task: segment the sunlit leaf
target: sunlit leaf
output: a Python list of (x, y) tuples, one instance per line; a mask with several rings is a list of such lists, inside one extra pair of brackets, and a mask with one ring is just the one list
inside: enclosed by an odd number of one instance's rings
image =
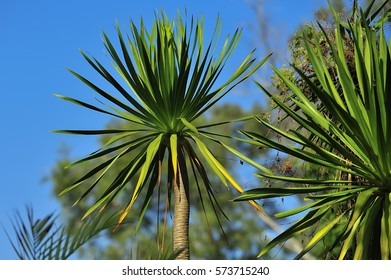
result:
[[(334, 226), (340, 223), (342, 231), (335, 235), (331, 249), (339, 248), (339, 259), (351, 258), (356, 259), (390, 259), (390, 232), (391, 224), (389, 195), (391, 191), (391, 160), (389, 144), (391, 127), (390, 98), (391, 48), (384, 33), (384, 17), (372, 24), (381, 9), (370, 10), (376, 1), (372, 1), (365, 12), (359, 9), (355, 1), (352, 15), (348, 21), (343, 21), (334, 8), (329, 4), (335, 20), (335, 33), (331, 33), (319, 23), (317, 34), (312, 27), (304, 36), (303, 44), (313, 74), (309, 75), (306, 69), (301, 69), (296, 65), (292, 66), (300, 78), (300, 82), (293, 81), (284, 71), (273, 68), (274, 72), (288, 89), (290, 94), (288, 102), (280, 100), (259, 83), (258, 87), (264, 91), (286, 115), (285, 120), (293, 120), (299, 125), (300, 129), (286, 131), (257, 117), (258, 122), (283, 139), (275, 140), (253, 131), (240, 131), (256, 145), (271, 148), (287, 155), (295, 157), (306, 163), (325, 168), (333, 179), (304, 177), (300, 178), (279, 174), (273, 175), (264, 168), (258, 168), (261, 173), (256, 176), (270, 180), (282, 181), (294, 185), (287, 187), (258, 188), (244, 192), (236, 200), (266, 199), (297, 195), (303, 195), (308, 204), (276, 214), (277, 219), (301, 213), (306, 214), (262, 249), (261, 256), (279, 244), (310, 228), (314, 235), (297, 257), (300, 258), (328, 235), (333, 236)], [(336, 217), (327, 223), (321, 219), (327, 214)], [(322, 52), (321, 44), (327, 44), (327, 53)], [(304, 88), (311, 91), (311, 98), (305, 93)], [(319, 34), (325, 38), (322, 42), (318, 41)], [(386, 1), (379, 5), (384, 8)], [(284, 139), (293, 144), (287, 145)], [(336, 213), (335, 209), (341, 209)]]
[[(86, 198), (99, 189), (101, 178), (105, 177), (123, 162), (128, 161), (118, 174), (114, 174), (108, 186), (103, 186), (103, 192), (87, 211), (84, 218), (99, 208), (101, 212), (107, 207), (126, 189), (132, 193), (126, 205), (121, 205), (122, 213), (119, 223), (125, 218), (142, 192), (146, 192), (140, 213), (139, 225), (146, 212), (152, 196), (160, 192), (160, 183), (164, 175), (168, 176), (167, 200), (170, 203), (172, 189), (168, 189), (179, 178), (188, 177), (187, 170), (178, 171), (179, 159), (182, 154), (191, 162), (194, 177), (200, 176), (213, 209), (219, 209), (218, 202), (212, 191), (209, 176), (218, 176), (223, 184), (228, 186), (227, 180), (241, 193), (242, 188), (228, 171), (215, 157), (201, 138), (202, 133), (208, 140), (218, 138), (232, 138), (232, 135), (218, 135), (211, 132), (213, 127), (229, 122), (196, 125), (195, 121), (234, 88), (255, 73), (266, 61), (270, 55), (260, 61), (255, 60), (254, 51), (250, 52), (223, 81), (220, 78), (240, 39), (242, 31), (238, 29), (226, 38), (222, 45), (218, 42), (220, 37), (221, 21), (217, 18), (214, 33), (208, 42), (204, 37), (204, 25), (203, 18), (185, 21), (179, 13), (177, 19), (171, 20), (162, 12), (157, 14), (149, 31), (141, 18), (138, 26), (131, 20), (130, 27), (130, 34), (124, 34), (117, 22), (116, 29), (117, 43), (103, 32), (103, 43), (113, 69), (108, 68), (96, 58), (81, 52), (85, 60), (107, 85), (103, 85), (93, 77), (86, 77), (74, 70), (68, 70), (97, 95), (95, 99), (97, 106), (70, 97), (58, 96), (62, 99), (99, 113), (106, 114), (126, 122), (127, 129), (75, 130), (58, 130), (54, 132), (87, 135), (110, 135), (104, 145), (96, 151), (70, 165), (69, 169), (83, 163), (92, 163), (93, 168), (64, 189), (63, 193), (74, 190), (76, 187), (85, 189), (78, 201)], [(235, 121), (245, 121), (251, 118), (245, 117)], [(132, 179), (137, 179), (136, 183), (132, 185)], [(233, 149), (226, 146), (230, 151), (236, 153)], [(209, 174), (208, 165), (213, 172)], [(208, 131), (199, 131), (208, 127)], [(163, 155), (168, 151), (168, 157)]]

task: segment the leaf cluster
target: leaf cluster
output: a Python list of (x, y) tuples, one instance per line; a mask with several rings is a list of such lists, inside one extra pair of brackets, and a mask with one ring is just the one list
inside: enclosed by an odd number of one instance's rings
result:
[[(236, 200), (259, 199), (290, 196), (300, 194), (306, 195), (307, 205), (277, 214), (277, 219), (302, 213), (302, 218), (273, 240), (261, 251), (260, 256), (278, 244), (318, 224), (322, 224), (297, 258), (301, 258), (338, 225), (342, 223), (343, 227), (333, 241), (330, 251), (340, 245), (339, 258), (344, 260), (350, 252), (354, 259), (390, 259), (391, 239), (390, 199), (391, 187), (391, 155), (387, 143), (391, 136), (390, 113), (388, 109), (391, 103), (390, 86), (391, 50), (384, 34), (384, 30), (371, 25), (367, 20), (369, 11), (358, 10), (352, 21), (343, 21), (330, 4), (337, 26), (332, 40), (325, 29), (318, 25), (327, 43), (335, 69), (330, 69), (328, 59), (322, 51), (321, 42), (310, 40), (316, 37), (316, 31), (311, 31), (312, 37), (304, 41), (306, 51), (316, 78), (316, 83), (307, 73), (292, 65), (296, 72), (306, 84), (305, 88), (294, 82), (280, 70), (272, 68), (291, 93), (289, 99), (295, 107), (287, 104), (274, 96), (258, 83), (260, 88), (276, 103), (279, 108), (300, 125), (301, 129), (285, 131), (259, 118), (257, 121), (295, 144), (287, 146), (277, 141), (272, 140), (254, 132), (244, 131), (242, 133), (257, 143), (316, 165), (335, 170), (336, 178), (324, 179), (307, 177), (295, 178), (264, 173), (258, 176), (292, 183), (296, 185), (286, 188), (261, 188), (246, 192)], [(347, 61), (346, 49), (353, 45), (354, 64)], [(339, 213), (334, 212), (337, 205), (343, 205)], [(311, 96), (304, 91), (307, 87), (311, 89)], [(338, 84), (333, 78), (338, 76)], [(350, 71), (353, 64), (355, 72)], [(311, 97), (316, 96), (316, 103)], [(346, 179), (340, 174), (347, 174)]]
[(78, 227), (68, 227), (62, 224), (59, 220), (59, 216), (53, 212), (42, 218), (35, 218), (33, 208), (31, 207), (26, 207), (26, 219), (17, 211), (12, 222), (15, 237), (14, 241), (6, 231), (7, 236), (15, 252), (20, 260), (65, 260), (69, 258), (89, 242), (97, 238), (104, 230), (115, 227), (115, 221), (119, 215), (102, 215), (81, 223)]
[[(204, 19), (184, 21), (179, 12), (177, 19), (170, 21), (162, 11), (157, 14), (151, 31), (147, 30), (142, 19), (138, 26), (132, 21), (129, 35), (123, 33), (118, 24), (116, 28), (118, 49), (108, 35), (103, 33), (104, 45), (114, 69), (114, 73), (95, 58), (81, 52), (86, 61), (111, 88), (113, 92), (107, 90), (91, 80), (72, 70), (69, 71), (99, 96), (98, 106), (74, 98), (58, 95), (60, 98), (90, 110), (111, 116), (127, 124), (120, 128), (93, 130), (60, 130), (56, 132), (80, 135), (92, 135), (107, 136), (106, 142), (95, 152), (71, 164), (66, 168), (76, 168), (88, 163), (93, 163), (91, 169), (63, 189), (61, 195), (79, 188), (84, 188), (75, 205), (89, 198), (94, 191), (101, 190), (100, 194), (84, 215), (83, 219), (97, 210), (101, 211), (116, 203), (121, 203), (122, 214), (118, 220), (118, 225), (122, 222), (137, 202), (141, 204), (139, 208), (137, 230), (151, 203), (156, 193), (159, 201), (162, 194), (166, 196), (164, 202), (165, 217), (171, 206), (171, 197), (178, 178), (188, 178), (187, 174), (192, 174), (199, 197), (199, 202), (206, 213), (204, 201), (209, 201), (217, 217), (221, 212), (211, 183), (209, 170), (226, 188), (230, 184), (239, 192), (243, 191), (241, 187), (217, 158), (208, 145), (212, 142), (240, 154), (228, 144), (224, 144), (217, 138), (230, 139), (231, 135), (222, 135), (211, 132), (211, 128), (234, 122), (240, 122), (253, 118), (248, 117), (230, 121), (199, 125), (196, 121), (236, 86), (253, 74), (267, 59), (257, 62), (253, 56), (255, 51), (250, 52), (227, 80), (222, 82), (219, 78), (226, 64), (238, 44), (242, 32), (238, 28), (231, 36), (227, 36), (222, 44), (218, 44), (221, 26), (220, 19), (216, 21), (215, 30), (209, 43), (204, 40)], [(126, 202), (116, 200), (123, 192), (128, 194)], [(189, 188), (189, 179), (184, 182)], [(255, 207), (260, 207), (251, 201)]]

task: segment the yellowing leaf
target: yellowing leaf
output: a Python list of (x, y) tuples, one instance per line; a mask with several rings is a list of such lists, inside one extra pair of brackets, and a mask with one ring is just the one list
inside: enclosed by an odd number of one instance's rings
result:
[(122, 223), (122, 222), (129, 212), (139, 194), (140, 188), (143, 184), (147, 176), (147, 173), (154, 158), (160, 146), (163, 134), (158, 134), (160, 135), (156, 138), (149, 144), (147, 149), (145, 161), (141, 169), (138, 181), (136, 185), (131, 199), (124, 211), (122, 215), (121, 215), (117, 224), (117, 226)]
[(177, 168), (178, 163), (177, 156), (177, 134), (172, 134), (170, 138), (170, 144), (171, 154), (173, 169), (174, 173), (174, 177), (176, 180)]
[[(239, 193), (243, 193), (243, 191), (244, 191), (231, 175), (229, 173), (213, 155), (205, 145), (198, 137), (194, 136), (192, 136), (200, 150), (213, 170), (218, 170), (217, 174), (220, 178), (221, 180), (220, 174), (221, 174), (230, 182)], [(262, 211), (262, 207), (258, 205), (255, 201), (249, 201), (250, 204), (254, 206), (257, 210)], [(225, 181), (226, 180), (222, 181), (227, 186)]]

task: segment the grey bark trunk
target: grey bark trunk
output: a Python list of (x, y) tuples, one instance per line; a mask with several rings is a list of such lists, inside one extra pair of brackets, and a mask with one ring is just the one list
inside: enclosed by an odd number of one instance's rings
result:
[(173, 239), (173, 247), (174, 253), (179, 253), (176, 258), (178, 260), (190, 260), (189, 233), (189, 218), (190, 214), (189, 197), (189, 183), (186, 166), (183, 157), (180, 155), (178, 155), (178, 160), (177, 181), (175, 186), (174, 184), (174, 198), (175, 202), (174, 209), (174, 216)]

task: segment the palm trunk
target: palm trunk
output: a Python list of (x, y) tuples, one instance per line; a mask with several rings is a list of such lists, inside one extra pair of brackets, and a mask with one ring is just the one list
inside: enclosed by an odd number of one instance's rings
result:
[(189, 201), (189, 181), (188, 179), (186, 165), (182, 155), (178, 152), (178, 160), (177, 181), (174, 187), (174, 198), (175, 202), (174, 209), (174, 216), (173, 239), (173, 247), (174, 253), (179, 253), (176, 258), (178, 260), (190, 260), (189, 235), (189, 216), (190, 212)]

